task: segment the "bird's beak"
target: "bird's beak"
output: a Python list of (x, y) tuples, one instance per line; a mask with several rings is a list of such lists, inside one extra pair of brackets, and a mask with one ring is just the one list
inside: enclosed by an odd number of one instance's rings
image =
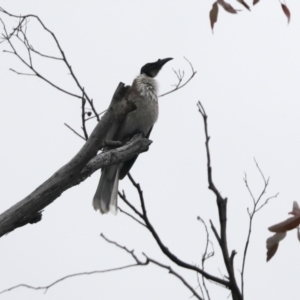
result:
[(157, 62), (160, 68), (162, 68), (164, 65), (165, 64), (169, 61), (173, 59), (174, 58), (167, 58), (163, 59), (158, 60), (158, 62)]

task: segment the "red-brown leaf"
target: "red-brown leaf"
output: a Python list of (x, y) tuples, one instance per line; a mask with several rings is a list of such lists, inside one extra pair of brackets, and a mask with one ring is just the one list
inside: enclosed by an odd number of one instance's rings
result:
[(300, 224), (300, 216), (296, 216), (289, 218), (282, 222), (272, 226), (267, 229), (272, 232), (278, 232), (276, 233), (284, 232), (297, 228)]
[(274, 256), (277, 251), (279, 244), (275, 244), (267, 250), (267, 262)]
[(288, 24), (290, 21), (291, 15), (290, 11), (286, 5), (282, 3), (281, 4), (282, 9), (288, 20)]
[(236, 0), (240, 3), (246, 8), (250, 11), (250, 8), (246, 2), (243, 1), (245, 0)]
[(217, 21), (218, 15), (218, 5), (216, 1), (212, 6), (212, 8), (209, 15), (210, 19), (211, 27), (213, 31), (214, 25)]
[(295, 200), (293, 203), (293, 208), (291, 212), (288, 213), (291, 214), (295, 216), (300, 216), (300, 209), (298, 204)]
[(223, 7), (225, 11), (227, 11), (229, 13), (236, 14), (237, 12), (237, 10), (235, 9), (228, 3), (223, 0), (219, 0), (217, 1), (219, 5)]
[(286, 234), (286, 232), (282, 232), (284, 233), (277, 233), (271, 237), (268, 238), (266, 243), (267, 249), (267, 261), (269, 261), (275, 254), (278, 248), (279, 244), (279, 242), (285, 238)]

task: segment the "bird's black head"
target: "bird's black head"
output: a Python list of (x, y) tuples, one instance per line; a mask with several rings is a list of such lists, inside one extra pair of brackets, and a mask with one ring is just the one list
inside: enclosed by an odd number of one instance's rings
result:
[(144, 74), (150, 77), (154, 78), (159, 72), (163, 66), (165, 64), (169, 61), (173, 59), (174, 58), (168, 58), (164, 59), (158, 59), (158, 61), (152, 63), (148, 63), (141, 68), (141, 74)]

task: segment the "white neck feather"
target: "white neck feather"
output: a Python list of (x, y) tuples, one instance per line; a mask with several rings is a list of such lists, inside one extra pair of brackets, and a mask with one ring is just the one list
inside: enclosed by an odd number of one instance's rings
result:
[(141, 74), (135, 79), (136, 83), (137, 89), (141, 95), (142, 96), (149, 99), (150, 100), (154, 101), (158, 101), (158, 95), (157, 97), (158, 88), (157, 83), (155, 79), (147, 76), (143, 74)]

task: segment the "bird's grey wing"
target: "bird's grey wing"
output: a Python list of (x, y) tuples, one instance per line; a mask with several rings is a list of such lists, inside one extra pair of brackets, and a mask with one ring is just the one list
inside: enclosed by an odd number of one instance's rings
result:
[[(119, 174), (119, 179), (122, 180), (128, 173), (138, 157), (139, 156), (135, 156), (135, 157), (123, 163), (120, 169)], [(149, 137), (153, 128), (153, 125), (148, 132), (146, 136), (146, 138), (150, 138)]]

